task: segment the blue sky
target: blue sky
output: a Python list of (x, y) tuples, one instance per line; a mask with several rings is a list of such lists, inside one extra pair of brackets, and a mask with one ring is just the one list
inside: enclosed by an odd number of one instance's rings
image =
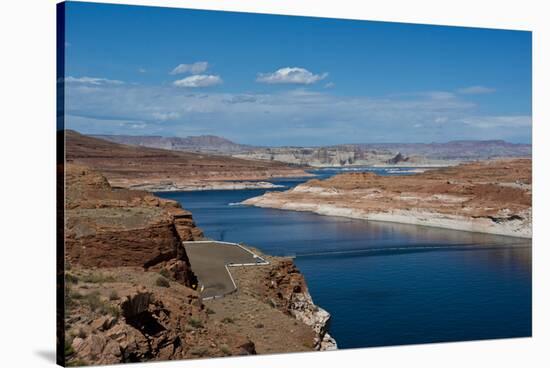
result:
[(85, 133), (179, 136), (210, 134), (223, 136), (241, 143), (268, 145), (316, 145), (370, 142), (441, 142), (460, 139), (500, 139), (521, 143), (531, 143), (531, 36), (529, 32), (298, 17), (85, 3), (68, 3), (66, 18), (66, 120), (66, 127)]

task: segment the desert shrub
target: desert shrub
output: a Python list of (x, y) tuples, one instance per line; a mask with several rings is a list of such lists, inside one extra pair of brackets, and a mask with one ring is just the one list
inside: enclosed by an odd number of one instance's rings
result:
[(186, 333), (187, 332), (191, 332), (195, 330), (192, 326), (188, 325), (186, 325), (184, 329)]
[(222, 322), (225, 323), (229, 323), (233, 324), (234, 322), (234, 320), (233, 319), (229, 317), (226, 317), (222, 319)]
[(90, 307), (91, 310), (99, 313), (103, 315), (111, 315), (117, 319), (120, 315), (120, 311), (119, 307), (111, 304), (101, 299), (100, 293), (97, 291), (82, 296), (82, 302)]
[(215, 314), (215, 311), (210, 308), (208, 308), (207, 307), (206, 312), (208, 315)]
[(72, 291), (68, 294), (70, 294), (70, 298), (74, 299), (79, 300), (83, 298), (83, 296), (80, 292), (76, 291)]
[(203, 327), (203, 323), (202, 322), (199, 318), (195, 317), (190, 317), (188, 324), (194, 328), (201, 328)]
[(82, 299), (83, 303), (87, 305), (94, 311), (95, 311), (100, 307), (101, 307), (103, 303), (100, 298), (100, 293), (97, 291), (95, 291), (88, 294), (84, 295), (83, 295)]
[(81, 281), (89, 283), (104, 283), (113, 282), (115, 281), (114, 277), (109, 275), (105, 275), (101, 273), (90, 273), (81, 277)]
[(268, 302), (271, 307), (276, 308), (278, 307), (278, 305), (276, 301), (274, 299), (270, 298)]
[(171, 279), (171, 274), (169, 270), (168, 272), (168, 270), (164, 268), (159, 271), (159, 273), (160, 275), (168, 279)]
[(220, 346), (220, 350), (221, 350), (223, 354), (228, 355), (232, 355), (231, 352), (231, 351), (227, 345), (224, 344)]
[(112, 305), (108, 303), (104, 303), (100, 306), (99, 311), (102, 315), (106, 315), (108, 314), (116, 318), (118, 318), (121, 314), (120, 310), (121, 309), (116, 306)]
[(74, 306), (76, 304), (76, 300), (79, 300), (83, 298), (83, 295), (81, 294), (77, 291), (72, 290), (70, 286), (70, 284), (66, 284), (65, 293), (65, 306), (68, 307)]
[(71, 367), (79, 367), (88, 365), (89, 364), (84, 361), (79, 359), (74, 359), (76, 360), (72, 360), (66, 363), (66, 366)]
[(192, 349), (191, 348), (190, 352), (193, 356), (194, 355), (202, 357), (205, 356), (208, 352), (208, 348), (206, 347), (196, 347)]
[(161, 276), (157, 278), (155, 284), (160, 287), (166, 287), (166, 288), (170, 287), (170, 283), (165, 277)]
[(112, 290), (109, 295), (109, 300), (114, 301), (114, 300), (118, 300), (119, 298), (119, 296), (117, 292), (115, 291), (117, 290)]
[(64, 354), (66, 357), (71, 355), (74, 354), (74, 350), (72, 346), (72, 341), (68, 340), (65, 340), (64, 347)]
[(262, 328), (265, 326), (261, 323), (259, 323), (255, 325), (255, 328)]
[(75, 303), (73, 298), (71, 298), (71, 294), (70, 290), (67, 290), (66, 288), (64, 298), (64, 303), (65, 307), (69, 308), (70, 307), (74, 305)]
[(66, 273), (65, 276), (65, 281), (68, 283), (77, 284), (79, 280), (77, 276), (69, 273)]

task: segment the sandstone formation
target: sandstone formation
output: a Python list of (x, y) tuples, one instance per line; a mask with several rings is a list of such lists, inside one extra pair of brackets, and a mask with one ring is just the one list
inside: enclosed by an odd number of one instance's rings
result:
[(66, 333), (65, 354), (70, 365), (108, 364), (223, 356), (256, 354), (254, 343), (244, 335), (227, 331), (223, 324), (210, 321), (197, 292), (176, 282), (170, 282), (169, 287), (160, 287), (154, 283), (159, 274), (152, 272), (145, 272), (127, 267), (112, 269), (104, 269), (100, 275), (104, 279), (100, 282), (91, 275), (99, 275), (90, 270), (74, 269), (69, 272), (71, 282), (68, 286), (66, 300)]
[(143, 188), (157, 190), (196, 188), (202, 185), (206, 188), (214, 189), (223, 182), (234, 182), (257, 181), (280, 177), (288, 177), (311, 176), (301, 168), (278, 162), (251, 160), (208, 154), (194, 153), (125, 145), (83, 135), (73, 131), (65, 131), (60, 133), (65, 140), (66, 160), (70, 163), (87, 166), (102, 173), (113, 187), (136, 188)]
[(253, 159), (258, 159), (319, 167), (334, 166), (332, 167), (367, 165), (398, 165), (402, 160), (392, 161), (394, 157), (400, 154), (406, 159), (407, 166), (447, 166), (466, 161), (510, 157), (531, 157), (531, 144), (515, 144), (499, 140), (476, 141), (472, 140), (453, 141), (442, 143), (395, 143), (345, 144), (316, 147), (263, 147), (239, 144), (222, 137), (212, 136), (171, 137), (149, 136), (102, 135), (95, 137), (118, 143), (139, 146), (193, 152), (213, 153), (223, 155)]
[(331, 316), (328, 312), (314, 304), (303, 276), (291, 260), (280, 260), (273, 263), (269, 273), (269, 277), (264, 280), (264, 297), (283, 311), (290, 314), (299, 320), (312, 327), (316, 334), (314, 342), (314, 348), (318, 350), (333, 350), (337, 348), (336, 341), (327, 333), (328, 322)]
[[(332, 341), (326, 332), (327, 313), (314, 306), (303, 279), (291, 262), (273, 272), (271, 268), (265, 268), (253, 280), (258, 285), (269, 285), (274, 276), (278, 283), (266, 290), (257, 298), (249, 297), (244, 286), (228, 300), (223, 299), (212, 301), (229, 307), (224, 311), (232, 317), (222, 318), (215, 316), (196, 290), (198, 282), (181, 241), (201, 239), (203, 233), (195, 224), (191, 214), (174, 201), (161, 199), (147, 192), (112, 187), (102, 174), (83, 166), (68, 163), (65, 167), (64, 239), (65, 243), (65, 274), (64, 355), (68, 365), (90, 365), (254, 354), (258, 353), (308, 351), (332, 348)], [(233, 321), (241, 317), (249, 306), (255, 307), (243, 322), (247, 330), (238, 329)], [(283, 296), (276, 309), (270, 303), (275, 294)], [(279, 258), (271, 257), (272, 264), (277, 266)], [(280, 326), (288, 326), (287, 331), (279, 331)]]
[(113, 189), (102, 175), (85, 167), (68, 164), (65, 169), (66, 194), (65, 199), (65, 251), (66, 261), (70, 264), (78, 264), (85, 267), (99, 267), (132, 266), (150, 267), (173, 258), (189, 262), (180, 241), (193, 240), (202, 236), (201, 230), (195, 226), (191, 213), (181, 208), (178, 202), (159, 198), (143, 191), (133, 191), (125, 189)]
[[(317, 147), (263, 147), (250, 148), (238, 153), (231, 153), (235, 157), (253, 159), (274, 160), (288, 163), (321, 167), (368, 166), (385, 166), (402, 165), (419, 167), (424, 166), (430, 167), (437, 166), (451, 166), (463, 162), (484, 159), (519, 157), (531, 157), (531, 145), (525, 144), (514, 144), (497, 140), (489, 141), (454, 141), (443, 143), (432, 143), (428, 144), (414, 143), (345, 144)], [(404, 160), (394, 158), (400, 154)]]
[[(270, 256), (263, 254), (258, 250), (249, 247), (252, 251), (268, 261), (270, 265), (253, 267), (236, 267), (230, 268), (238, 287), (238, 294), (219, 300), (210, 300), (206, 304), (225, 316), (231, 308), (231, 301), (237, 303), (245, 298), (251, 309), (267, 305), (271, 310), (272, 319), (277, 322), (273, 329), (279, 331), (288, 319), (296, 321), (287, 328), (296, 331), (300, 326), (309, 327), (314, 333), (302, 336), (305, 340), (302, 345), (292, 347), (292, 351), (323, 350), (333, 350), (338, 348), (336, 342), (327, 331), (330, 318), (330, 314), (319, 306), (315, 305), (309, 293), (305, 278), (290, 259)], [(271, 346), (265, 347), (261, 342), (257, 340), (257, 349), (259, 353), (269, 352), (270, 353), (283, 351), (273, 350)], [(288, 333), (281, 331), (277, 333), (282, 341), (291, 339)], [(266, 325), (265, 330), (269, 321), (265, 321), (261, 314), (254, 317)], [(239, 325), (239, 329), (247, 329), (246, 323)], [(248, 335), (255, 333), (253, 328)]]
[(511, 159), (509, 160), (480, 161), (447, 168), (427, 171), (423, 173), (406, 176), (380, 176), (373, 173), (350, 173), (338, 175), (325, 180), (311, 180), (285, 192), (268, 192), (262, 196), (245, 200), (243, 204), (282, 209), (315, 212), (321, 214), (371, 220), (397, 222), (529, 238), (531, 237), (531, 159)]
[(188, 181), (183, 185), (179, 185), (171, 181), (167, 181), (156, 184), (143, 184), (133, 185), (131, 189), (145, 190), (151, 192), (161, 192), (184, 191), (196, 191), (219, 190), (231, 190), (254, 189), (267, 189), (280, 188), (284, 186), (262, 181), (212, 181), (214, 180), (204, 181), (198, 180), (193, 182)]

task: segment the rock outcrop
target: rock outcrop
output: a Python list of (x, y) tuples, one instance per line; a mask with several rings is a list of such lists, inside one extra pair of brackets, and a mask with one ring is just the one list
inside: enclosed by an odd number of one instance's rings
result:
[[(134, 275), (130, 270), (118, 270), (112, 283), (104, 284), (101, 288), (101, 293), (90, 284), (82, 284), (72, 287), (68, 299), (72, 303), (68, 306), (69, 312), (66, 351), (69, 363), (74, 365), (99, 364), (110, 364), (192, 358), (255, 354), (254, 343), (243, 335), (227, 332), (223, 326), (211, 324), (197, 292), (183, 286), (174, 284), (167, 288), (151, 286), (147, 288), (142, 286), (134, 287), (121, 281), (125, 276)], [(118, 300), (112, 301), (100, 295), (108, 291), (112, 293), (123, 293)]]
[(398, 164), (403, 162), (407, 162), (411, 159), (408, 157), (406, 157), (399, 152), (395, 155), (395, 156), (387, 161), (388, 164)]
[(199, 239), (202, 235), (201, 230), (195, 226), (191, 213), (181, 208), (178, 202), (158, 198), (146, 192), (112, 188), (103, 175), (85, 167), (74, 165), (67, 165), (65, 170), (66, 186), (65, 256), (68, 263), (85, 267), (141, 266), (147, 268), (172, 259), (180, 260), (178, 275), (184, 283), (191, 285), (195, 280), (189, 267), (189, 262), (181, 241)]
[(525, 157), (531, 157), (531, 144), (514, 144), (503, 141), (491, 140), (493, 141), (454, 141), (443, 143), (420, 144), (416, 143), (389, 143), (367, 144), (344, 144), (331, 146), (313, 147), (263, 147), (249, 148), (238, 153), (231, 153), (236, 157), (279, 161), (294, 164), (307, 165), (317, 167), (368, 166), (385, 166), (398, 164), (400, 160), (394, 160), (399, 153), (406, 162), (407, 166), (449, 166), (468, 161), (498, 158)]
[(380, 176), (373, 173), (349, 173), (337, 175), (325, 180), (311, 180), (290, 190), (282, 192), (268, 192), (262, 196), (245, 200), (243, 204), (282, 209), (314, 212), (320, 214), (370, 220), (404, 223), (528, 238), (532, 237), (531, 222), (531, 159), (514, 159), (513, 160), (481, 161), (442, 169), (430, 170), (419, 174), (404, 176)]
[(291, 315), (300, 321), (313, 328), (315, 332), (314, 348), (317, 350), (332, 350), (337, 349), (336, 341), (327, 333), (330, 316), (328, 312), (314, 304), (303, 276), (292, 261), (287, 259), (284, 259), (277, 262), (273, 262), (269, 275), (264, 284), (264, 296), (272, 305), (286, 313)]
[[(257, 354), (256, 341), (260, 340), (261, 352), (285, 352), (330, 349), (332, 341), (325, 330), (329, 315), (313, 305), (304, 282), (292, 263), (281, 267), (273, 274), (278, 286), (258, 299), (239, 293), (232, 294), (231, 316), (241, 316), (246, 306), (254, 305), (254, 312), (249, 316), (265, 322), (261, 324), (244, 321), (249, 330), (245, 333), (231, 321), (235, 318), (212, 318), (213, 309), (207, 308), (196, 289), (198, 282), (181, 241), (201, 239), (203, 233), (195, 224), (191, 213), (174, 201), (161, 199), (147, 192), (112, 187), (102, 174), (83, 166), (68, 163), (65, 167), (65, 291), (64, 332), (60, 337), (65, 339), (64, 356), (68, 365), (89, 365)], [(262, 269), (262, 276), (253, 278), (254, 285), (269, 284), (270, 269)], [(284, 314), (267, 304), (278, 289), (282, 299), (277, 302)], [(289, 338), (286, 330), (283, 337), (276, 330), (284, 324), (293, 336)], [(253, 341), (247, 333), (254, 329)], [(219, 308), (226, 308), (224, 299)]]

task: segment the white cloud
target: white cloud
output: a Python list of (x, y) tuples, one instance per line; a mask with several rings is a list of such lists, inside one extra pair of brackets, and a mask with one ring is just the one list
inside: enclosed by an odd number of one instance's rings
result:
[(335, 85), (335, 83), (331, 82), (329, 82), (325, 84), (324, 87), (325, 88), (333, 88)]
[(197, 92), (190, 88), (176, 88), (165, 86), (133, 85), (128, 83), (114, 88), (108, 85), (93, 86), (68, 84), (66, 91), (67, 128), (90, 133), (126, 134), (131, 129), (139, 129), (142, 134), (176, 135), (214, 134), (253, 144), (307, 145), (383, 141), (421, 142), (444, 141), (456, 139), (503, 139), (511, 141), (530, 141), (531, 129), (531, 116), (480, 116), (476, 104), (458, 98), (442, 98), (440, 94), (424, 93), (380, 97), (335, 95), (325, 89), (314, 91), (304, 88), (295, 88), (275, 93), (251, 93)]
[(297, 67), (285, 67), (271, 73), (262, 73), (258, 74), (256, 81), (258, 82), (272, 84), (312, 84), (327, 77), (329, 73), (318, 74), (314, 74), (306, 69)]
[(420, 93), (420, 95), (423, 95), (430, 98), (437, 100), (450, 100), (455, 98), (456, 97), (452, 92), (442, 91), (432, 91), (428, 92)]
[(139, 67), (137, 71), (140, 73), (145, 73), (148, 71), (144, 68)]
[(465, 124), (473, 127), (485, 129), (516, 128), (523, 128), (530, 129), (532, 125), (532, 116), (520, 115), (518, 116), (480, 116), (468, 117), (461, 120)]
[(477, 85), (478, 86), (473, 86), (462, 88), (457, 90), (458, 93), (465, 94), (486, 94), (495, 92), (495, 89), (483, 86)]
[(173, 82), (173, 85), (177, 87), (191, 88), (206, 87), (217, 85), (221, 84), (223, 81), (219, 76), (215, 75), (193, 75)]
[(173, 69), (170, 73), (171, 75), (189, 73), (192, 74), (198, 74), (202, 73), (206, 71), (208, 67), (208, 62), (204, 61), (194, 62), (196, 63), (186, 64), (180, 64)]
[(180, 116), (180, 114), (176, 112), (152, 112), (151, 115), (154, 119), (161, 121), (174, 120), (179, 118)]
[(69, 76), (64, 79), (65, 83), (75, 83), (93, 85), (97, 86), (104, 85), (120, 85), (124, 84), (124, 82), (119, 80), (115, 80), (103, 78), (89, 77), (83, 76), (85, 77), (75, 77)]

